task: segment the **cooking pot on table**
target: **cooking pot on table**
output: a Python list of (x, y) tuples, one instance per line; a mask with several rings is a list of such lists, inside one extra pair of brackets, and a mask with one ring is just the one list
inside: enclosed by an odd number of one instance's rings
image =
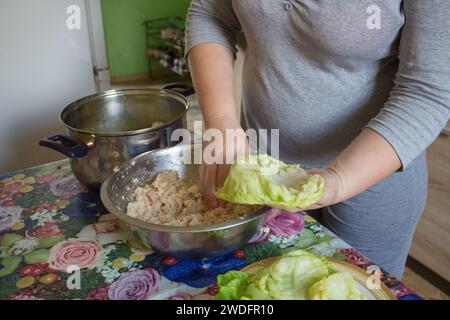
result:
[(72, 170), (77, 179), (83, 184), (94, 189), (99, 189), (104, 180), (112, 174), (116, 168), (136, 156), (145, 152), (156, 149), (169, 147), (179, 143), (170, 139), (172, 132), (177, 129), (187, 128), (186, 115), (189, 108), (189, 102), (186, 97), (195, 93), (194, 89), (188, 84), (178, 83), (169, 85), (161, 89), (134, 89), (112, 90), (89, 96), (73, 102), (62, 111), (60, 118), (67, 130), (68, 135), (56, 135), (40, 141), (40, 145), (57, 151), (69, 157)]

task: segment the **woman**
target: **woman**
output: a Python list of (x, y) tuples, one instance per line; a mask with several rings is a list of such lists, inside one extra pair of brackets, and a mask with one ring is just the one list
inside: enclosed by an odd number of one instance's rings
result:
[[(329, 228), (380, 266), (401, 279), (415, 227), (425, 207), (427, 188), (427, 168), (425, 150), (438, 135), (449, 118), (450, 88), (450, 2), (446, 0), (342, 0), (308, 0), (286, 1), (264, 0), (193, 0), (188, 14), (187, 27), (187, 53), (206, 126), (220, 130), (235, 129), (240, 133), (237, 146), (231, 150), (222, 150), (225, 158), (235, 157), (247, 151), (243, 129), (280, 129), (280, 159), (315, 170), (325, 178), (328, 191), (314, 208), (323, 208), (323, 221)], [(237, 42), (241, 37), (245, 39), (246, 49), (243, 77), (242, 117), (240, 122), (234, 110), (233, 65)], [(203, 165), (201, 175), (205, 195), (211, 207), (223, 204), (214, 197), (214, 192), (224, 181), (229, 169), (226, 165)]]

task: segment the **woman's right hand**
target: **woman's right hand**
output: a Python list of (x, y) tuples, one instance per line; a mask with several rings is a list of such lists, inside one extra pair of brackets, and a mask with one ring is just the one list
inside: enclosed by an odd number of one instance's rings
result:
[(229, 48), (217, 43), (205, 43), (194, 46), (189, 52), (188, 57), (192, 78), (198, 97), (206, 129), (215, 129), (225, 137), (227, 129), (235, 130), (236, 135), (234, 146), (226, 147), (226, 143), (216, 143), (205, 140), (203, 158), (208, 155), (208, 150), (212, 148), (209, 144), (220, 145), (216, 148), (216, 158), (222, 160), (215, 163), (202, 161), (200, 172), (200, 179), (202, 184), (204, 197), (209, 207), (214, 208), (227, 205), (224, 201), (219, 201), (215, 196), (216, 188), (222, 186), (229, 172), (230, 165), (238, 156), (246, 154), (248, 150), (248, 143), (237, 116), (236, 111), (234, 76), (234, 53)]
[[(200, 169), (200, 178), (203, 194), (209, 208), (211, 209), (226, 206), (226, 201), (216, 198), (215, 194), (217, 189), (223, 185), (229, 173), (230, 167), (236, 158), (249, 153), (249, 146), (247, 137), (238, 120), (235, 116), (222, 116), (210, 119), (206, 125), (207, 130), (205, 134), (211, 133), (211, 135), (221, 134), (223, 139), (203, 142), (203, 160)], [(210, 129), (216, 129), (213, 131), (207, 131)], [(212, 161), (211, 156), (216, 160)], [(230, 140), (233, 135), (234, 139)]]

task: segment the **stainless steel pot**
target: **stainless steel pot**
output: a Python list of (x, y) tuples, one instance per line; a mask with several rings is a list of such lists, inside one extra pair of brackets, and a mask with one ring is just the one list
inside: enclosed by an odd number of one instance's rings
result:
[(186, 114), (189, 108), (189, 101), (185, 98), (194, 93), (193, 87), (186, 84), (171, 84), (162, 89), (135, 89), (113, 90), (89, 96), (74, 102), (65, 108), (59, 117), (67, 129), (68, 135), (56, 135), (40, 141), (40, 145), (57, 151), (69, 157), (73, 173), (81, 183), (93, 189), (99, 189), (104, 180), (113, 173), (114, 169), (136, 156), (150, 150), (172, 146), (178, 143), (170, 140), (172, 132), (177, 129), (187, 127), (186, 120)]
[(128, 225), (135, 236), (155, 251), (179, 258), (205, 258), (219, 256), (232, 252), (238, 248), (244, 246), (256, 233), (269, 209), (263, 207), (255, 212), (247, 215), (241, 219), (237, 219), (218, 224), (184, 227), (151, 224), (131, 217), (126, 214), (128, 203), (134, 200), (133, 195), (136, 188), (152, 181), (160, 171), (173, 170), (178, 172), (181, 177), (194, 180), (198, 179), (199, 169), (197, 164), (187, 164), (184, 160), (186, 155), (192, 159), (200, 159), (198, 154), (201, 150), (201, 146), (194, 147), (183, 143), (173, 147), (161, 150), (155, 150), (140, 155), (125, 164), (115, 173), (104, 182), (100, 193), (102, 202), (109, 212)]

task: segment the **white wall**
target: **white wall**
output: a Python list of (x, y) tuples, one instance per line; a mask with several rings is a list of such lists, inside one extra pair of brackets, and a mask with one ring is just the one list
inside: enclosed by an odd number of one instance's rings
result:
[[(95, 92), (95, 84), (92, 71), (92, 62), (84, 0), (0, 0), (0, 173), (22, 168), (59, 159), (62, 157), (52, 151), (38, 146), (38, 141), (42, 138), (65, 131), (59, 122), (59, 113), (68, 104), (77, 99)], [(81, 30), (69, 30), (65, 24), (69, 16), (66, 11), (70, 5), (78, 5), (82, 10)]]

